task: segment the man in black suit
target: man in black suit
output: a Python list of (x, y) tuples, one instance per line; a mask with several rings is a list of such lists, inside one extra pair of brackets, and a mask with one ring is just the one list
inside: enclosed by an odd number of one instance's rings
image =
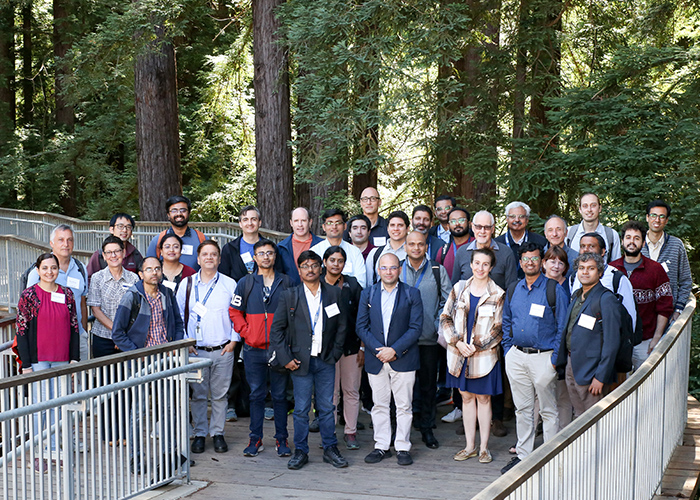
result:
[(335, 380), (336, 362), (342, 357), (347, 323), (347, 313), (340, 299), (341, 289), (327, 284), (320, 280), (322, 259), (315, 253), (309, 250), (301, 253), (297, 261), (302, 284), (283, 291), (273, 321), (270, 333), (271, 348), (281, 365), (290, 370), (293, 382), (295, 403), (293, 418), (295, 452), (288, 464), (289, 469), (298, 470), (308, 462), (309, 412), (311, 408), (312, 393), (315, 393), (315, 401), (324, 451), (323, 460), (337, 468), (348, 467), (348, 462), (339, 453), (335, 428), (333, 397)]

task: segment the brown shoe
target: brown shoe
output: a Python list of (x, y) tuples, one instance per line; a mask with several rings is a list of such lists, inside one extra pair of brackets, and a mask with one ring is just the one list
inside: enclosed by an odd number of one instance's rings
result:
[(492, 420), (491, 427), (491, 434), (497, 437), (502, 437), (507, 436), (508, 432), (501, 420)]

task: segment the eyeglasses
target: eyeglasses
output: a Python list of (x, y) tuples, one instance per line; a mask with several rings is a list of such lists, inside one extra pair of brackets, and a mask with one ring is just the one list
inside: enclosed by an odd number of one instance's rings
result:
[(508, 217), (507, 218), (511, 220), (519, 219), (520, 220), (524, 220), (528, 218), (529, 217), (525, 214), (510, 214), (506, 216)]
[(393, 272), (398, 270), (399, 268), (399, 266), (381, 266), (380, 265), (379, 270), (384, 271), (389, 271)]
[(324, 224), (327, 226), (332, 227), (336, 227), (345, 224), (343, 221), (326, 221)]
[(444, 207), (436, 207), (435, 210), (437, 212), (449, 212), (454, 207), (450, 206), (446, 206)]
[(474, 230), (478, 231), (485, 230), (491, 230), (493, 227), (493, 225), (486, 225), (472, 224)]
[(538, 256), (529, 257), (523, 256), (522, 258), (521, 256), (521, 261), (525, 263), (530, 262), (536, 263), (536, 262), (540, 261), (540, 257)]
[(266, 257), (270, 257), (275, 254), (275, 252), (271, 250), (269, 251), (260, 251), (255, 253), (256, 256), (261, 258)]
[(668, 216), (664, 214), (651, 213), (647, 216), (651, 219), (657, 219), (661, 221), (665, 220), (669, 217)]
[(381, 200), (381, 198), (376, 196), (370, 196), (368, 197), (361, 197), (360, 200), (363, 203), (371, 202), (375, 202)]
[(121, 254), (123, 250), (119, 249), (121, 250), (105, 251), (103, 249), (103, 253), (107, 256), (113, 256)]
[(467, 220), (466, 216), (461, 218), (453, 219), (448, 220), (449, 224), (462, 224), (466, 222)]
[(173, 208), (169, 210), (170, 215), (184, 214), (188, 212), (189, 210), (186, 208)]
[(314, 263), (310, 265), (304, 264), (298, 267), (303, 270), (310, 270), (308, 269), (316, 270), (321, 268), (320, 264), (316, 263)]
[(145, 273), (157, 273), (162, 271), (162, 268), (160, 267), (150, 268), (152, 267), (148, 267), (142, 270)]
[(134, 227), (130, 224), (117, 224), (114, 226), (117, 230), (121, 230), (120, 231), (125, 229), (131, 231), (133, 228)]
[(164, 250), (174, 250), (178, 251), (182, 249), (178, 243), (175, 244), (164, 244), (162, 248)]

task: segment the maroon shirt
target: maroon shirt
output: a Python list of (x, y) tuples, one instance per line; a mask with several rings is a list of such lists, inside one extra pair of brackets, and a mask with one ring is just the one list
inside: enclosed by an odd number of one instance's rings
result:
[(443, 262), (442, 256), (442, 252), (444, 245), (438, 252), (436, 257), (436, 261), (444, 266), (451, 279), (452, 277), (456, 253), (455, 246), (457, 250), (462, 246), (470, 243), (475, 238), (470, 237), (465, 243), (458, 245), (452, 239), (450, 242), (447, 253)]
[(41, 303), (37, 316), (37, 361), (70, 361), (70, 342), (71, 334), (69, 310), (65, 302), (67, 298), (60, 286), (56, 294), (63, 295), (64, 303), (54, 302), (51, 299), (52, 294), (36, 285), (36, 293)]

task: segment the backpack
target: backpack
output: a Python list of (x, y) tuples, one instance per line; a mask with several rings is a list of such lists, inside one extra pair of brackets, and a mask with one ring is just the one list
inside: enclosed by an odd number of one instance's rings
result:
[[(36, 268), (36, 264), (33, 264), (25, 270), (20, 277), (20, 290), (23, 291), (27, 288), (28, 277), (32, 270)], [(85, 267), (81, 262), (73, 257), (71, 258), (76, 264), (84, 280), (85, 284), (88, 284), (87, 273)]]
[[(556, 316), (556, 287), (558, 284), (556, 280), (547, 277), (546, 293), (547, 301), (554, 315)], [(510, 304), (516, 287), (519, 282), (520, 281), (516, 281), (509, 286), (507, 290), (507, 297)]]
[[(170, 229), (166, 229), (159, 233), (156, 246), (156, 258), (161, 259), (160, 243), (163, 238)], [(206, 239), (205, 235), (197, 229), (191, 228), (197, 235), (200, 244)]]
[[(614, 232), (611, 228), (607, 226), (603, 226), (605, 235), (606, 243), (609, 246), (606, 249), (606, 264), (610, 264), (612, 255), (610, 246), (611, 247), (614, 240)], [(571, 241), (581, 224), (576, 224), (570, 228), (567, 234), (566, 241), (566, 245), (570, 246)]]
[[(614, 292), (615, 299), (620, 312), (621, 323), (620, 324), (620, 344), (615, 361), (614, 365), (616, 373), (626, 373), (632, 370), (633, 364), (632, 365), (633, 344), (632, 340), (634, 333), (631, 316), (627, 312), (622, 302), (622, 297)], [(597, 305), (597, 311), (594, 307), (593, 311), (596, 317), (600, 317), (601, 313), (600, 300)]]

